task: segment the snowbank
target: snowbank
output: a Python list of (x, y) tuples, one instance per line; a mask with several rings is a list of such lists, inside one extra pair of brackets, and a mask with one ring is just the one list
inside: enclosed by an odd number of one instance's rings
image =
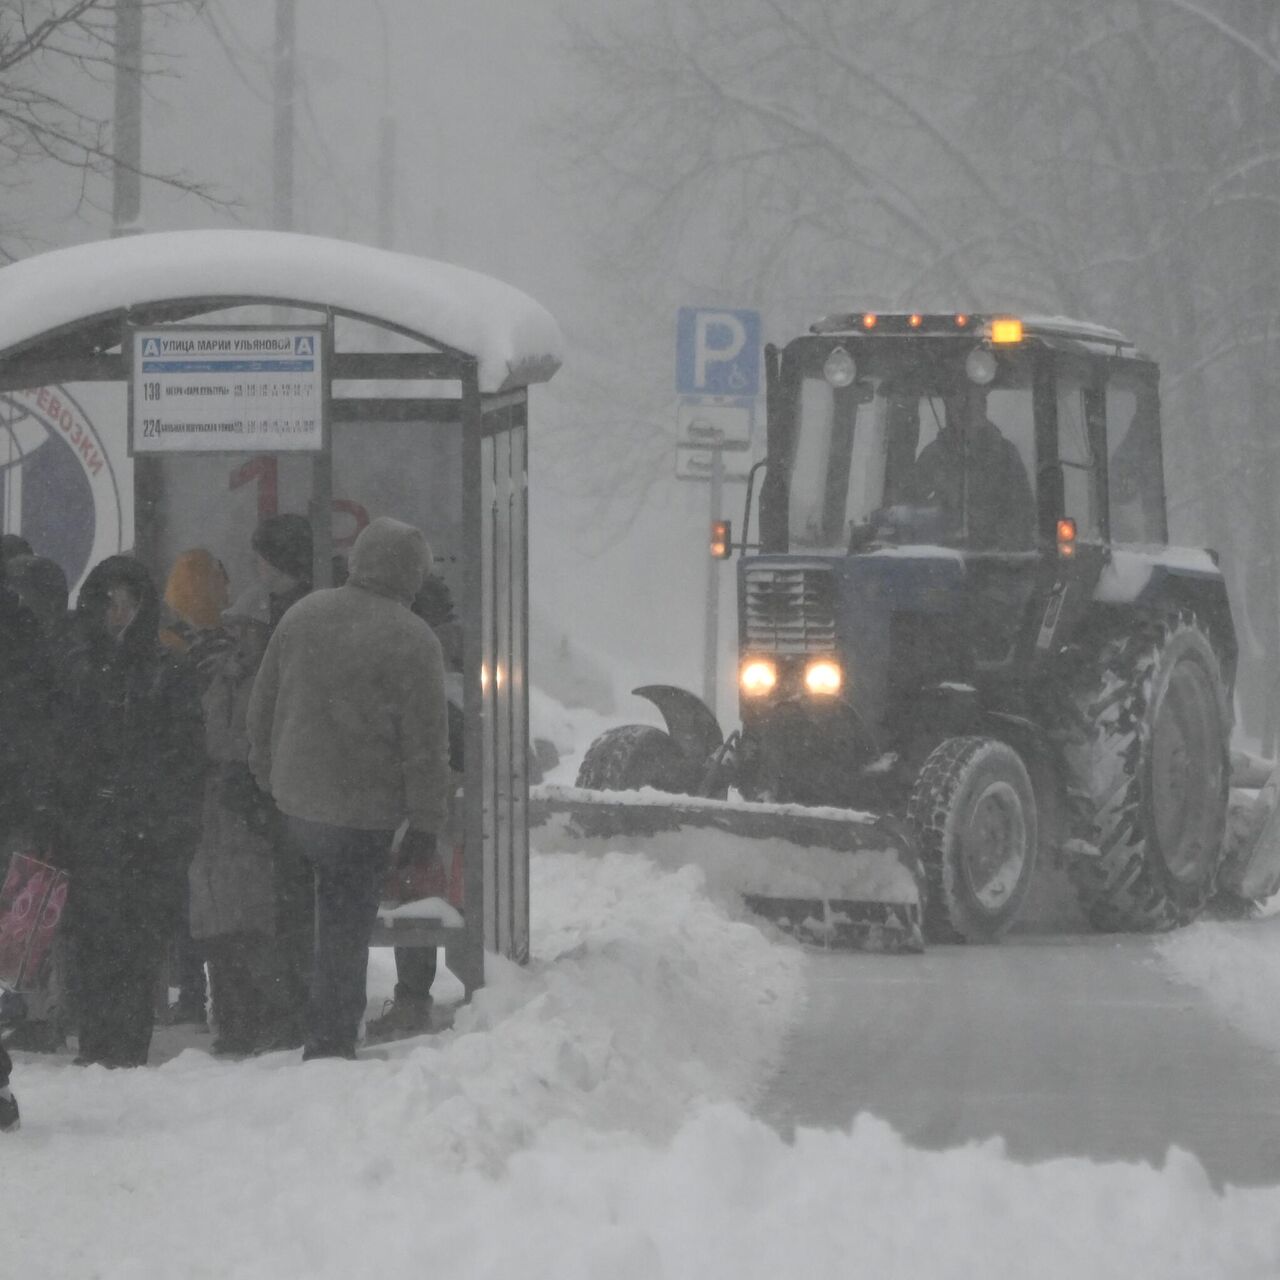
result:
[[(1270, 914), (1267, 918), (1238, 923), (1199, 923), (1162, 938), (1159, 945), (1160, 960), (1180, 979), (1207, 992), (1226, 1017), (1247, 1036), (1280, 1055), (1280, 914)], [(1273, 899), (1267, 910), (1275, 912), (1279, 904)]]
[[(526, 970), (491, 961), (490, 983), (448, 1033), (410, 1041), (358, 1062), (298, 1063), (296, 1053), (228, 1065), (191, 1050), (157, 1070), (110, 1073), (22, 1055), (16, 1075), (25, 1128), (0, 1142), (6, 1176), (0, 1272), (30, 1280), (67, 1276), (268, 1278), (528, 1275), (535, 1278), (778, 1277), (807, 1273), (891, 1277), (1231, 1278), (1280, 1274), (1280, 1188), (1213, 1191), (1198, 1161), (1174, 1150), (1163, 1167), (1066, 1159), (1021, 1165), (993, 1141), (938, 1153), (911, 1149), (888, 1125), (864, 1115), (847, 1131), (800, 1130), (790, 1144), (746, 1111), (776, 1062), (803, 996), (804, 953), (732, 918), (707, 896), (698, 869), (664, 872), (641, 857), (539, 855), (532, 866), (534, 960)], [(1265, 1008), (1280, 976), (1280, 921), (1238, 926), (1199, 926), (1164, 939), (1161, 956), (1178, 971), (1212, 988), (1280, 1052), (1280, 1019)], [(375, 987), (387, 977), (381, 955)]]

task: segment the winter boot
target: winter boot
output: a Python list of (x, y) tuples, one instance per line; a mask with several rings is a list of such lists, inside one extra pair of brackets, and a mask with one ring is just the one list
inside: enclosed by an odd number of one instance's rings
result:
[(58, 1024), (51, 1020), (28, 1020), (17, 1025), (3, 1039), (4, 1046), (10, 1050), (39, 1053), (57, 1053), (66, 1050), (66, 1036)]
[(369, 1044), (427, 1033), (430, 1029), (433, 1002), (431, 996), (412, 996), (400, 994), (394, 1000), (385, 1002), (382, 1014), (367, 1024), (365, 1039)]

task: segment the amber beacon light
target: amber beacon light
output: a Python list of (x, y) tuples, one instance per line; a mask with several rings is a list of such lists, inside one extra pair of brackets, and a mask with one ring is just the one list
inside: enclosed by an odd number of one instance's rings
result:
[(1016, 344), (1022, 342), (1024, 334), (1022, 320), (1014, 317), (994, 317), (991, 322), (991, 341), (995, 344)]
[(711, 524), (710, 553), (713, 559), (729, 559), (731, 551), (731, 522), (727, 520), (715, 520)]

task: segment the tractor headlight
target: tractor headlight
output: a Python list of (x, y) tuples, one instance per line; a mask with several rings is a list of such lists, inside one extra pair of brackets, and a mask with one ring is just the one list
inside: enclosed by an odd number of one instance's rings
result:
[(820, 696), (834, 696), (840, 692), (843, 681), (842, 670), (838, 663), (829, 659), (822, 659), (811, 662), (806, 668), (804, 678), (806, 688), (812, 694)]
[(774, 662), (758, 659), (750, 659), (743, 664), (740, 671), (740, 689), (744, 696), (757, 697), (765, 695), (773, 690), (777, 682), (777, 670)]
[(983, 345), (972, 349), (968, 354), (965, 361), (965, 370), (970, 381), (979, 386), (986, 386), (994, 380), (997, 370), (997, 361), (992, 351)]
[(831, 351), (823, 365), (823, 374), (828, 383), (835, 388), (846, 388), (855, 381), (857, 370), (856, 363), (852, 355), (841, 345)]

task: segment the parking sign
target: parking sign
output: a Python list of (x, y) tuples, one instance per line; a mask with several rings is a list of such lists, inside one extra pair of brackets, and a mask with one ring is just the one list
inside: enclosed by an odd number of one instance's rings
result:
[(676, 389), (680, 395), (749, 397), (759, 394), (761, 316), (758, 311), (681, 307), (677, 316)]

